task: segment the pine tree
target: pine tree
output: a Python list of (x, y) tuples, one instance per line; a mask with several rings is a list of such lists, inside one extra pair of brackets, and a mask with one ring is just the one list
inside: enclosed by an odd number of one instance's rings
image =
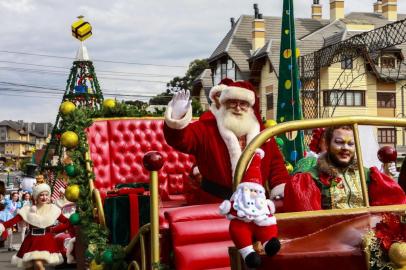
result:
[[(298, 63), (299, 51), (296, 47), (295, 29), (295, 25), (293, 9), (293, 0), (283, 0), (283, 7), (281, 37), (279, 74), (278, 92), (277, 122), (281, 123), (294, 120), (299, 120), (303, 119), (302, 106), (300, 99), (300, 82), (298, 74)], [(303, 157), (303, 152), (304, 148), (303, 141), (303, 131), (298, 132), (290, 132), (284, 135), (286, 136), (281, 136), (284, 142), (283, 151), (285, 159), (293, 163)]]

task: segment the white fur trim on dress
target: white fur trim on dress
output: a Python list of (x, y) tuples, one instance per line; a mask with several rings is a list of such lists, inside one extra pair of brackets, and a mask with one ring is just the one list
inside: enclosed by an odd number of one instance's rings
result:
[(64, 241), (64, 246), (66, 249), (66, 253), (67, 263), (70, 264), (76, 263), (74, 255), (72, 252), (73, 252), (74, 246), (76, 241), (76, 237), (72, 237), (74, 238), (66, 238)]
[(248, 89), (239, 87), (231, 86), (232, 87), (227, 87), (223, 90), (222, 91), (220, 98), (220, 103), (222, 103), (222, 104), (226, 101), (232, 99), (242, 100), (246, 101), (252, 106), (254, 105), (255, 101), (255, 96), (254, 92)]
[[(232, 177), (234, 177), (234, 173), (236, 168), (237, 163), (240, 157), (242, 152), (240, 144), (236, 135), (230, 130), (224, 127), (221, 120), (217, 118), (221, 116), (220, 112), (219, 114), (214, 114), (219, 132), (223, 140), (227, 147), (230, 158), (232, 173)], [(260, 126), (257, 122), (255, 126), (246, 136), (246, 144), (248, 145), (254, 137), (260, 133)]]
[(220, 204), (219, 209), (221, 215), (225, 215), (229, 213), (231, 209), (231, 202), (229, 200), (225, 200)]
[(277, 197), (283, 198), (284, 196), (285, 183), (281, 184), (280, 184), (276, 186), (271, 190), (270, 199), (275, 199)]
[(35, 226), (39, 228), (45, 228), (55, 224), (56, 221), (61, 214), (61, 209), (55, 205), (53, 204), (48, 204), (43, 206), (44, 207), (48, 207), (47, 212), (44, 214), (40, 214), (39, 215), (38, 210), (34, 211), (31, 211), (31, 207), (28, 205), (26, 205), (19, 210), (18, 213), (23, 219), (26, 222), (31, 225)]
[(184, 128), (191, 122), (192, 118), (192, 107), (190, 106), (186, 114), (183, 118), (179, 119), (176, 119), (172, 118), (172, 112), (173, 108), (172, 106), (172, 102), (169, 102), (168, 106), (165, 113), (165, 122), (170, 128), (175, 129), (182, 129)]
[(51, 253), (47, 251), (31, 251), (33, 252), (28, 252), (24, 254), (23, 258), (20, 258), (15, 255), (11, 258), (11, 263), (19, 268), (29, 268), (33, 266), (33, 260), (44, 260), (46, 265), (54, 266), (57, 265), (62, 264), (64, 261), (63, 257), (61, 253)]

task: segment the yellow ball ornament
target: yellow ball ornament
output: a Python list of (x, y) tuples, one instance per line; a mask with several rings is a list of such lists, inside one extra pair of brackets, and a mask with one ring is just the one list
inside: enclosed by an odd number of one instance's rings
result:
[(70, 185), (66, 188), (65, 193), (65, 195), (66, 199), (72, 202), (76, 202), (79, 198), (80, 193), (80, 189), (79, 185), (73, 184), (75, 185)]
[(116, 105), (116, 101), (113, 99), (107, 99), (103, 101), (103, 106), (111, 109), (115, 107)]
[(268, 121), (267, 119), (264, 125), (266, 128), (272, 127), (278, 124), (277, 123), (276, 121), (272, 119), (268, 119)]
[(60, 107), (60, 112), (64, 115), (66, 115), (74, 111), (76, 108), (75, 104), (69, 101), (66, 101), (62, 103)]
[(67, 131), (63, 133), (61, 137), (61, 141), (62, 145), (68, 148), (73, 148), (77, 146), (79, 141), (78, 135), (75, 132), (71, 131)]
[(294, 168), (293, 168), (292, 164), (288, 163), (287, 165), (286, 163), (286, 168), (289, 174), (292, 173)]
[(89, 266), (89, 269), (92, 270), (103, 270), (103, 265), (101, 264), (97, 264), (95, 260), (92, 260)]

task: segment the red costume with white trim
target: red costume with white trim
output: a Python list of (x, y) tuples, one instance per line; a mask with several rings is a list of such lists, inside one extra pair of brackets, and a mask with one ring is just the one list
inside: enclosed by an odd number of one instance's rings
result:
[[(212, 107), (210, 112), (206, 112), (201, 116), (199, 120), (191, 123), (192, 115), (191, 106), (182, 119), (176, 119), (172, 117), (173, 105), (170, 103), (166, 112), (165, 117), (164, 133), (167, 143), (179, 151), (190, 154), (195, 156), (197, 165), (205, 183), (209, 183), (213, 187), (212, 190), (218, 190), (223, 189), (228, 191), (227, 195), (222, 197), (217, 194), (202, 192), (204, 202), (219, 202), (231, 196), (233, 177), (236, 165), (242, 153), (242, 149), (239, 140), (233, 131), (227, 128), (223, 123), (221, 114)], [(261, 166), (263, 178), (269, 181), (269, 186), (271, 189), (283, 185), (290, 177), (286, 169), (283, 157), (273, 137), (262, 146), (265, 153)], [(256, 97), (251, 84), (244, 82), (234, 82), (228, 86), (221, 87), (221, 92), (220, 100), (222, 103), (229, 99), (235, 99), (247, 101), (253, 108), (257, 121), (254, 120), (253, 127), (245, 136), (247, 145), (264, 127), (258, 116)], [(202, 189), (207, 190), (202, 183)]]
[[(54, 237), (54, 233), (60, 231), (61, 226), (65, 227), (70, 222), (61, 212), (60, 208), (53, 204), (45, 204), (39, 209), (35, 206), (31, 206), (27, 205), (20, 209), (14, 218), (6, 222), (0, 224), (0, 231), (4, 231), (6, 227), (9, 228), (21, 221), (26, 222), (29, 226), (29, 233), (23, 242), (17, 254), (13, 256), (12, 263), (16, 265), (20, 268), (28, 268), (33, 266), (33, 260), (43, 260), (46, 265), (58, 265), (63, 263), (64, 261)], [(37, 195), (44, 191), (50, 192), (49, 186), (46, 184), (41, 184), (34, 187), (34, 192), (33, 196), (35, 199)], [(55, 226), (58, 220), (61, 225), (56, 226)], [(35, 192), (36, 187), (38, 190)]]

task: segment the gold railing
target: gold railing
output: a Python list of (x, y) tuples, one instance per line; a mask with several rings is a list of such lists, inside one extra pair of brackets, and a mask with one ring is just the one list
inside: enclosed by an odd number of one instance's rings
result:
[(319, 127), (324, 127), (344, 125), (348, 125), (353, 126), (358, 166), (360, 173), (365, 208), (349, 209), (326, 210), (302, 212), (282, 213), (276, 215), (277, 219), (303, 218), (323, 216), (341, 215), (346, 213), (369, 212), (402, 211), (406, 211), (406, 205), (400, 205), (378, 206), (373, 207), (369, 206), (369, 199), (367, 195), (367, 186), (364, 171), (363, 162), (359, 138), (358, 125), (383, 126), (392, 126), (406, 127), (406, 119), (381, 117), (359, 116), (350, 116), (346, 117), (338, 117), (322, 119), (312, 119), (286, 122), (264, 130), (251, 141), (242, 154), (237, 164), (234, 180), (234, 189), (239, 184), (254, 153), (257, 148), (261, 147), (269, 138), (292, 131), (299, 130), (311, 129)]

